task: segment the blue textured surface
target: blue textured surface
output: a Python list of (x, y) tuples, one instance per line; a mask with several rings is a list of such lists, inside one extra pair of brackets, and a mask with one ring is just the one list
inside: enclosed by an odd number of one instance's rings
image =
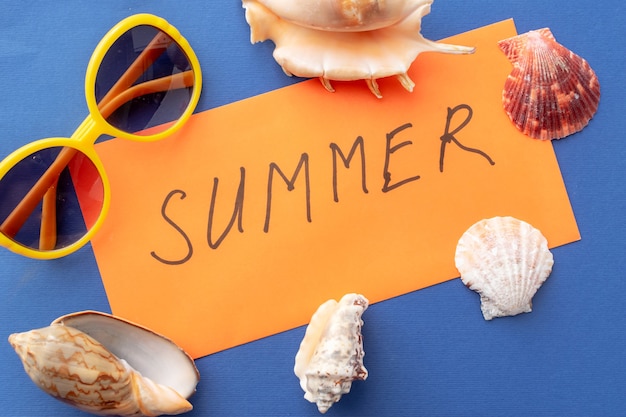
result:
[[(601, 3), (588, 1), (437, 0), (423, 23), (423, 33), (429, 39), (439, 39), (512, 17), (520, 33), (549, 26), (557, 40), (588, 60), (599, 76), (603, 94), (599, 111), (587, 129), (554, 145), (583, 239), (554, 250), (555, 270), (535, 298), (533, 313), (485, 322), (480, 314), (478, 297), (466, 289), (458, 279), (371, 306), (364, 315), (365, 363), (371, 374), (367, 381), (355, 383), (351, 392), (327, 413), (336, 416), (626, 416), (626, 327), (625, 237), (626, 227), (626, 142), (620, 129), (626, 106), (624, 98), (625, 50), (624, 2), (609, 0)], [(198, 110), (209, 109), (299, 81), (286, 77), (271, 57), (272, 43), (252, 44), (239, 0), (136, 1), (132, 0), (99, 2), (72, 0), (59, 2), (27, 1), (5, 2), (0, 13), (0, 157), (34, 139), (70, 135), (87, 114), (84, 93), (84, 73), (93, 48), (108, 29), (128, 15), (144, 12), (160, 15), (175, 25), (194, 47), (204, 69), (204, 90)], [(0, 416), (80, 416), (84, 414), (46, 396), (30, 382), (5, 338), (11, 333), (44, 326), (60, 314), (87, 309), (110, 311), (90, 246), (68, 257), (53, 261), (35, 261), (0, 250), (0, 360)], [(318, 416), (315, 406), (305, 401), (291, 367), (305, 328), (300, 328), (197, 360), (202, 379), (192, 400), (195, 408), (188, 416)]]

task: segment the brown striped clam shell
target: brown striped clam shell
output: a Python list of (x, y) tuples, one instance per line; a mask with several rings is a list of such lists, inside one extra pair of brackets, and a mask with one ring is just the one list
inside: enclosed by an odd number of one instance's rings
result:
[(515, 126), (527, 136), (537, 139), (546, 140), (559, 139), (580, 131), (586, 126), (597, 111), (600, 97), (600, 88), (597, 76), (586, 60), (557, 42), (548, 27), (519, 35), (500, 41), (498, 45), (512, 63), (513, 68), (505, 82), (502, 96), (504, 109)]
[(49, 395), (67, 404), (89, 413), (97, 415), (140, 416), (174, 415), (189, 411), (193, 408), (187, 398), (194, 393), (199, 379), (199, 375), (192, 358), (170, 340), (148, 329), (114, 316), (94, 311), (85, 311), (59, 317), (50, 326), (10, 335), (9, 341), (21, 360), (25, 371), (35, 384)]

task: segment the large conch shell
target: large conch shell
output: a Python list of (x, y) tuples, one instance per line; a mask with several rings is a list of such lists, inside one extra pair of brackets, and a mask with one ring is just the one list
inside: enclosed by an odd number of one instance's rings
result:
[(562, 138), (582, 130), (596, 113), (600, 98), (600, 88), (597, 76), (587, 61), (557, 42), (549, 29), (546, 28), (532, 31), (503, 40), (498, 43), (501, 49), (512, 63), (513, 67), (505, 82), (502, 99), (505, 111), (515, 126), (523, 133), (535, 139), (549, 140)]
[(363, 363), (364, 351), (362, 341), (361, 329), (363, 322), (361, 318), (363, 312), (368, 306), (368, 300), (360, 294), (345, 294), (340, 301), (330, 300), (322, 304), (314, 314), (311, 319), (295, 359), (294, 372), (300, 380), (300, 384), (305, 393), (304, 398), (316, 404), (320, 413), (325, 413), (335, 402), (339, 401), (342, 395), (348, 393), (354, 380), (365, 380), (369, 374)]
[(9, 341), (22, 361), (26, 372), (37, 386), (50, 395), (83, 411), (98, 415), (144, 416), (173, 415), (191, 410), (192, 406), (186, 398), (193, 394), (199, 379), (199, 375), (192, 359), (169, 339), (140, 326), (104, 313), (85, 311), (57, 318), (50, 326), (9, 336)]
[(437, 43), (426, 39), (420, 33), (422, 17), (430, 12), (431, 0), (243, 0), (243, 6), (246, 10), (246, 19), (251, 29), (251, 42), (254, 43), (270, 39), (275, 43), (274, 57), (287, 75), (312, 78), (318, 77), (328, 91), (334, 91), (330, 80), (344, 81), (365, 80), (373, 94), (382, 98), (376, 79), (395, 75), (405, 89), (411, 92), (415, 84), (407, 75), (408, 68), (420, 53), (430, 51), (457, 54), (473, 53), (474, 48)]
[(513, 217), (496, 217), (482, 220), (471, 226), (460, 238), (456, 249), (455, 262), (463, 283), (470, 289), (476, 291), (480, 296), (482, 314), (487, 321), (495, 317), (510, 316), (532, 311), (532, 298), (550, 274), (553, 266), (553, 257), (548, 248), (547, 241), (540, 231), (529, 224)]

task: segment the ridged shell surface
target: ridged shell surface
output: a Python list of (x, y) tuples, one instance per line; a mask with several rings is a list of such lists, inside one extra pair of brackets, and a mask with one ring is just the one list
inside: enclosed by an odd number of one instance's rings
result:
[[(22, 361), (24, 369), (34, 383), (45, 392), (67, 404), (89, 413), (99, 415), (142, 416), (175, 415), (191, 410), (192, 406), (181, 394), (169, 386), (158, 383), (142, 375), (127, 362), (113, 354), (108, 348), (83, 331), (58, 323), (49, 326), (9, 336), (9, 341)], [(172, 369), (182, 368), (181, 372), (192, 377), (190, 383), (194, 388), (197, 381), (195, 366), (183, 359), (183, 362), (174, 362)], [(141, 340), (119, 340), (119, 343), (134, 345), (141, 352)], [(167, 363), (168, 358), (157, 358), (151, 360), (164, 361), (158, 365), (167, 369), (171, 364)]]
[(495, 217), (477, 222), (464, 233), (458, 242), (455, 255), (455, 264), (461, 275), (462, 282), (470, 289), (477, 292), (480, 296), (482, 314), (487, 321), (495, 317), (510, 316), (532, 311), (532, 298), (550, 274), (554, 263), (552, 253), (549, 251), (547, 241), (540, 231), (524, 221), (511, 217)]
[(258, 0), (258, 2), (283, 19), (290, 21), (302, 26), (329, 31), (362, 31), (378, 29), (392, 25), (400, 21), (421, 5), (422, 1), (392, 0), (304, 0), (296, 1), (274, 0)]
[(270, 39), (276, 44), (272, 55), (287, 75), (311, 78), (318, 77), (327, 90), (334, 91), (331, 80), (344, 81), (365, 80), (372, 93), (378, 97), (382, 97), (376, 79), (395, 76), (406, 90), (412, 91), (414, 84), (407, 74), (409, 67), (420, 53), (430, 51), (457, 54), (472, 53), (475, 48), (438, 43), (427, 40), (420, 33), (422, 17), (430, 12), (431, 0), (305, 0), (301, 1), (285, 0), (243, 0), (243, 6), (246, 10), (246, 18), (251, 30), (251, 42), (255, 43)]
[(557, 42), (549, 29), (545, 28), (516, 36), (499, 42), (499, 46), (512, 63), (513, 68), (506, 81), (503, 90), (503, 105), (507, 114), (515, 126), (526, 135), (536, 139), (546, 140), (559, 139), (580, 131), (587, 125), (597, 110), (600, 98), (600, 88), (597, 76), (586, 60)]
[(361, 330), (363, 323), (362, 314), (368, 306), (368, 300), (360, 294), (346, 294), (340, 301), (330, 300), (320, 306), (311, 319), (295, 359), (294, 372), (300, 380), (300, 384), (305, 393), (305, 399), (316, 404), (320, 412), (324, 413), (345, 394), (349, 392), (354, 380), (365, 380), (369, 374), (363, 363), (364, 353)]

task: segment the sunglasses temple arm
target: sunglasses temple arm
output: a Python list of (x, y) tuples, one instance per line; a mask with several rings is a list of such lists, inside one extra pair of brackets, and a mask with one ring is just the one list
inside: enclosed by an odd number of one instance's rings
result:
[(60, 174), (78, 151), (72, 148), (64, 147), (55, 160), (0, 226), (0, 231), (8, 237), (14, 237), (18, 232), (28, 218), (48, 191), (56, 182)]
[[(52, 183), (43, 195), (42, 216), (40, 228), (40, 235), (39, 250), (51, 250), (55, 249), (57, 238), (56, 221), (56, 190), (59, 175), (72, 158), (67, 158), (67, 162), (57, 166), (56, 162), (61, 158), (61, 153), (55, 162), (42, 176), (42, 183), (48, 183), (47, 178), (52, 178)], [(105, 118), (120, 105), (139, 96), (156, 92), (189, 87), (194, 85), (194, 75), (192, 70), (187, 71), (147, 82), (131, 87), (105, 105), (99, 109)], [(9, 223), (12, 228), (16, 228), (14, 234), (19, 230), (41, 199), (41, 194), (33, 192), (34, 187), (28, 195), (23, 199), (21, 204), (13, 211), (18, 219), (15, 224)], [(71, 148), (64, 147), (63, 151), (75, 151)], [(4, 223), (13, 222), (8, 219)], [(2, 226), (1, 230), (7, 234)], [(44, 185), (40, 190), (44, 191)], [(28, 200), (33, 200), (29, 204)]]
[(57, 195), (56, 191), (58, 182), (58, 177), (46, 192), (43, 198), (42, 205), (42, 218), (40, 228), (39, 249), (45, 251), (55, 249), (57, 241), (56, 199)]
[[(53, 249), (56, 244), (56, 184), (60, 174), (77, 152), (74, 148), (64, 147), (51, 165), (0, 226), (0, 232), (9, 237), (14, 237), (43, 198), (40, 250)], [(112, 105), (111, 101), (119, 103), (119, 96), (130, 96), (135, 97), (152, 92), (163, 91), (172, 88), (181, 88), (193, 85), (193, 72), (189, 71), (149, 82), (130, 88), (132, 84), (165, 50), (173, 41), (165, 34), (159, 33), (147, 46), (100, 102), (98, 106), (105, 119), (118, 107)], [(144, 84), (154, 84), (145, 87), (141, 88)], [(169, 81), (173, 84), (165, 84)]]
[(119, 107), (125, 103), (135, 98), (152, 93), (190, 87), (194, 86), (194, 74), (192, 70), (187, 71), (145, 82), (131, 87), (121, 93), (104, 104), (99, 106), (101, 112), (105, 118), (112, 113)]
[(101, 100), (98, 104), (99, 108), (107, 105), (109, 101), (113, 100), (131, 86), (152, 64), (155, 60), (161, 56), (166, 49), (173, 41), (170, 37), (163, 33), (159, 32), (140, 54), (119, 79)]

